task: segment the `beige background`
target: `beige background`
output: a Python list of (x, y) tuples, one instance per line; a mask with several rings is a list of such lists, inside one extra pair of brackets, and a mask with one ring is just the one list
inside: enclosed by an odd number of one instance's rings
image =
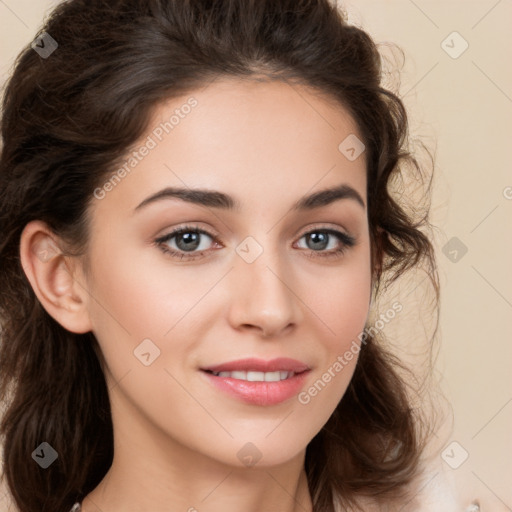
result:
[[(512, 2), (508, 0), (451, 1), (399, 0), (356, 0), (341, 2), (349, 12), (349, 20), (367, 30), (378, 43), (394, 42), (405, 51), (405, 65), (401, 74), (400, 92), (410, 112), (412, 136), (421, 138), (435, 154), (437, 173), (431, 220), (437, 228), (436, 244), (442, 289), (439, 342), (440, 350), (436, 366), (443, 390), (453, 407), (453, 426), (439, 437), (440, 448), (436, 455), (439, 467), (458, 481), (465, 507), (471, 497), (479, 497), (484, 511), (512, 511), (512, 273), (509, 268), (512, 257), (512, 178), (510, 153), (512, 142)], [(59, 2), (46, 0), (0, 0), (0, 81), (5, 82), (17, 52), (34, 38), (47, 11)], [(445, 460), (456, 463), (465, 451), (470, 456), (455, 470)], [(453, 236), (468, 248), (464, 256), (453, 244)], [(459, 444), (450, 448), (443, 459), (440, 454), (453, 440)], [(6, 508), (8, 498), (0, 498), (0, 509)], [(458, 56), (466, 41), (469, 47)]]

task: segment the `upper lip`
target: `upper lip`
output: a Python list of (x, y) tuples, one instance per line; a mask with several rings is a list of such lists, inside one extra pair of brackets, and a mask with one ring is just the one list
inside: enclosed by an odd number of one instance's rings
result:
[(289, 358), (278, 358), (270, 360), (265, 360), (253, 358), (248, 358), (239, 360), (228, 362), (213, 366), (206, 367), (201, 369), (213, 372), (248, 371), (272, 372), (279, 371), (285, 371), (299, 373), (310, 369), (308, 365), (297, 360)]

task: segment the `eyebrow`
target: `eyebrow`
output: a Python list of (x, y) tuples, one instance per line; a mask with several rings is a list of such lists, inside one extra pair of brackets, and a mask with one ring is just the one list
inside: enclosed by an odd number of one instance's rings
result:
[[(208, 207), (215, 208), (240, 211), (241, 207), (241, 203), (231, 196), (219, 191), (199, 189), (168, 187), (155, 193), (142, 201), (134, 210), (135, 212), (152, 203), (166, 199), (176, 198), (188, 202)], [(354, 200), (365, 209), (365, 202), (359, 193), (353, 188), (345, 183), (338, 186), (322, 190), (303, 197), (292, 205), (292, 210), (299, 211), (310, 210), (328, 205), (339, 200), (350, 199)]]

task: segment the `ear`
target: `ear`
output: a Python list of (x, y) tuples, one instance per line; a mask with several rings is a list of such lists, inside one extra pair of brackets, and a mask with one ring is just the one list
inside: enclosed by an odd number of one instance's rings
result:
[(25, 226), (20, 238), (20, 258), (22, 267), (38, 299), (47, 312), (64, 328), (75, 333), (85, 333), (92, 330), (88, 307), (89, 303), (89, 296), (79, 262), (76, 257), (68, 257), (63, 254), (59, 246), (59, 240), (43, 221), (32, 221)]

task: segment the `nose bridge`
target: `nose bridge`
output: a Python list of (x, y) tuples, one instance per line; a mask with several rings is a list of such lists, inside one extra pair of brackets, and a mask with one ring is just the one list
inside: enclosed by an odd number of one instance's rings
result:
[(286, 260), (286, 251), (281, 251), (277, 244), (271, 241), (271, 236), (260, 237), (261, 242), (249, 235), (236, 249), (237, 255), (233, 274), (232, 321), (236, 324), (248, 324), (259, 327), (267, 334), (283, 329), (291, 323), (299, 322), (299, 310), (296, 297), (293, 291), (292, 275), (289, 264)]

